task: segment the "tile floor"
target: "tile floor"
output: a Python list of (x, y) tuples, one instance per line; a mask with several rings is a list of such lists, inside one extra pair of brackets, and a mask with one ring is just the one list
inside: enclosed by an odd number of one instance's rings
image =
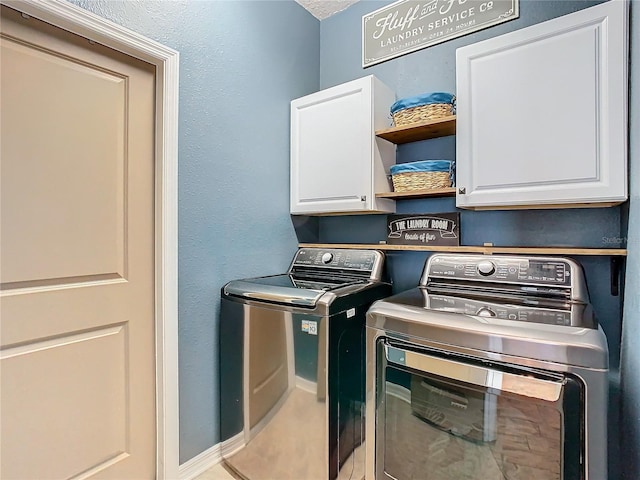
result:
[(220, 464), (218, 464), (203, 473), (193, 480), (237, 480), (232, 476), (230, 475), (224, 467)]
[[(386, 407), (388, 417), (394, 419), (385, 432), (389, 443), (385, 451), (386, 467), (395, 478), (470, 480), (482, 479), (503, 480), (559, 480), (561, 476), (561, 462), (559, 444), (561, 437), (559, 412), (550, 406), (532, 404), (500, 395), (496, 402), (495, 439), (489, 441), (473, 440), (451, 435), (412, 414), (412, 405), (409, 400), (387, 394)], [(245, 475), (233, 475), (219, 463), (194, 480), (237, 480), (241, 478), (259, 478), (268, 467), (274, 473), (274, 478), (293, 480), (306, 478), (318, 468), (304, 471), (303, 466), (313, 463), (309, 457), (296, 467), (291, 458), (305, 456), (296, 450), (296, 443), (305, 446), (307, 450), (314, 452), (312, 437), (307, 437), (305, 442), (286, 443), (283, 439), (300, 437), (286, 433), (291, 426), (291, 419), (303, 418), (299, 410), (307, 405), (305, 392), (294, 392), (277, 416), (253, 440), (249, 448), (245, 448), (230, 458), (231, 464)], [(343, 470), (347, 478), (363, 478), (363, 472)], [(286, 452), (280, 463), (276, 461), (281, 450)], [(364, 458), (356, 461), (357, 465), (364, 465)], [(279, 446), (274, 453), (274, 445)]]

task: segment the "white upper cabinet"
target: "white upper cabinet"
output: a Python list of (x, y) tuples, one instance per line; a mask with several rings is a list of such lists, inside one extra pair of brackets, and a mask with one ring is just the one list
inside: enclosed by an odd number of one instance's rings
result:
[(373, 76), (368, 76), (291, 101), (291, 147), (290, 200), (291, 214), (306, 214), (364, 212), (395, 212), (395, 201), (376, 197), (375, 193), (390, 192), (389, 169), (395, 161), (395, 145), (385, 140), (375, 137), (375, 130), (388, 127), (390, 123), (389, 109), (395, 100), (394, 92)]
[(554, 206), (605, 206), (619, 204), (627, 199), (627, 47), (628, 4), (624, 1), (614, 0), (533, 26), (457, 49), (457, 128), (456, 139), (457, 161), (457, 206), (461, 208), (546, 208)]

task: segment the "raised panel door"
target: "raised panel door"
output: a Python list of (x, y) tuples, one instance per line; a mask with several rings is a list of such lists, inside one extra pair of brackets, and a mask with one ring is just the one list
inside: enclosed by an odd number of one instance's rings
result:
[(154, 135), (155, 70), (152, 66), (2, 6), (1, 156), (0, 173), (1, 189), (0, 287), (1, 342), (0, 346), (1, 394), (0, 477), (9, 479), (77, 478), (124, 479), (155, 478), (156, 470), (154, 307)]
[(626, 151), (627, 111), (626, 44), (627, 6), (624, 1), (606, 3), (457, 50), (457, 206), (461, 208), (496, 208), (504, 206), (545, 206), (619, 203), (627, 199), (627, 168)]
[[(384, 88), (376, 85), (375, 79), (370, 76), (330, 88), (292, 101), (291, 106), (291, 213), (351, 212), (373, 210), (380, 206), (375, 197), (375, 188), (382, 188), (380, 177), (386, 184), (384, 162), (391, 157), (390, 153), (395, 151), (392, 145), (383, 140), (374, 138), (374, 125), (381, 112), (379, 105), (384, 104), (389, 107), (394, 96), (387, 91), (383, 92), (384, 97), (376, 99), (377, 91)], [(383, 199), (382, 206), (388, 210), (394, 203)]]

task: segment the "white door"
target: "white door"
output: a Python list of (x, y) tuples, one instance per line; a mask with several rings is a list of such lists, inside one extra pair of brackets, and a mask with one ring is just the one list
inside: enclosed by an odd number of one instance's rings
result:
[(574, 204), (594, 204), (602, 206), (624, 202), (627, 197), (627, 2), (610, 1), (593, 7), (465, 47), (457, 49), (457, 202), (459, 208), (481, 208), (505, 206), (548, 206)]
[(1, 326), (0, 349), (1, 399), (0, 478), (8, 479), (101, 478), (134, 479), (155, 478), (154, 226), (154, 67), (3, 7), (1, 49), (0, 278)]

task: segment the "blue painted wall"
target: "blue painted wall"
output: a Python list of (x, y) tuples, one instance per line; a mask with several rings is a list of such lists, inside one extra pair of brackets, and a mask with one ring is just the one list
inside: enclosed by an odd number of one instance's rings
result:
[(180, 51), (179, 180), (179, 358), (180, 458), (181, 464), (219, 442), (218, 338), (219, 292), (224, 283), (235, 278), (280, 273), (286, 270), (298, 244), (289, 215), (289, 101), (319, 89), (319, 22), (294, 1), (153, 1), (73, 0), (79, 6)]
[(640, 70), (640, 8), (640, 1), (634, 0), (631, 3), (631, 47), (632, 61), (631, 65), (630, 118), (630, 167), (631, 171), (627, 270), (622, 341), (621, 367), (622, 385), (622, 425), (621, 429), (622, 447), (622, 458), (624, 458), (624, 480), (636, 480), (640, 478), (640, 133)]

